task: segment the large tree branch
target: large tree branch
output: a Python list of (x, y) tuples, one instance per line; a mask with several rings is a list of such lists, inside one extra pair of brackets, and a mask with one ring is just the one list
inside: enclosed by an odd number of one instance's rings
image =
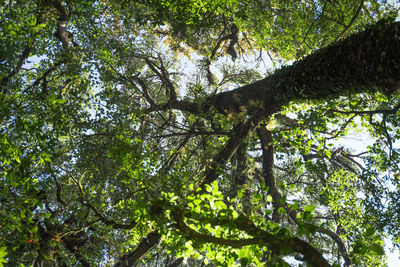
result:
[(173, 109), (184, 111), (194, 114), (200, 114), (204, 112), (202, 106), (202, 104), (197, 102), (193, 102), (182, 100), (172, 100), (167, 103), (163, 104), (159, 104), (159, 105), (155, 104), (151, 107), (143, 112), (147, 113), (157, 111), (164, 111), (168, 110)]
[(236, 224), (237, 228), (248, 233), (253, 236), (262, 236), (262, 240), (267, 243), (267, 245), (275, 247), (285, 247), (289, 246), (295, 252), (303, 254), (305, 258), (308, 262), (314, 266), (331, 266), (328, 262), (317, 249), (316, 249), (308, 243), (296, 237), (290, 238), (285, 239), (279, 235), (274, 235), (266, 231), (260, 229), (251, 221), (246, 217), (241, 214), (236, 220)]
[(124, 267), (133, 266), (134, 263), (141, 257), (152, 247), (157, 243), (158, 243), (161, 237), (161, 235), (156, 232), (152, 232), (149, 234), (143, 239), (135, 250), (121, 257), (121, 259), (113, 266), (116, 267)]
[(273, 204), (274, 208), (272, 216), (272, 220), (277, 223), (280, 219), (278, 211), (279, 207), (281, 207), (281, 197), (276, 187), (276, 183), (275, 178), (273, 171), (274, 159), (274, 153), (273, 142), (271, 133), (267, 130), (265, 125), (261, 125), (257, 130), (257, 134), (259, 137), (262, 149), (263, 165), (263, 173), (265, 185), (268, 187), (268, 194), (272, 196), (273, 200)]
[(198, 232), (194, 230), (190, 227), (184, 222), (184, 218), (182, 213), (178, 211), (173, 213), (174, 220), (176, 221), (176, 228), (178, 229), (187, 236), (194, 239), (198, 239), (206, 242), (211, 243), (228, 246), (236, 248), (240, 248), (248, 245), (255, 244), (259, 243), (260, 239), (256, 238), (230, 239), (216, 237)]
[(217, 237), (197, 232), (187, 225), (184, 220), (184, 214), (179, 211), (173, 211), (173, 217), (176, 222), (175, 227), (181, 231), (185, 235), (189, 237), (211, 243), (239, 248), (253, 244), (265, 243), (269, 247), (283, 248), (289, 246), (293, 252), (301, 253), (306, 258), (304, 259), (314, 266), (324, 267), (331, 266), (318, 250), (316, 249), (308, 243), (298, 238), (283, 238), (279, 235), (275, 235), (258, 228), (256, 225), (245, 216), (241, 215), (236, 219), (232, 219), (230, 223), (236, 225), (236, 227), (252, 236), (254, 238), (236, 239), (229, 239)]
[(242, 142), (243, 138), (247, 136), (252, 129), (260, 122), (259, 115), (254, 118), (255, 119), (250, 119), (239, 127), (238, 128), (233, 136), (227, 141), (225, 145), (222, 149), (214, 158), (212, 163), (207, 169), (204, 174), (204, 178), (200, 184), (203, 186), (211, 183), (218, 178), (218, 172), (232, 156), (236, 151), (241, 142)]
[(233, 183), (231, 186), (231, 196), (236, 197), (238, 190), (244, 185), (248, 182), (248, 162), (247, 158), (248, 150), (248, 146), (247, 142), (243, 141), (238, 145), (238, 147), (236, 152), (234, 155), (232, 165), (236, 166), (235, 167), (232, 174), (233, 178)]
[(306, 57), (302, 60), (290, 66), (282, 68), (271, 75), (263, 79), (236, 89), (211, 96), (203, 104), (203, 111), (213, 107), (223, 114), (246, 112), (250, 114), (263, 110), (265, 118), (280, 110), (282, 106), (296, 100), (325, 100), (342, 95), (354, 93), (379, 91), (389, 95), (400, 89), (400, 37), (400, 22), (380, 22), (365, 31), (333, 44)]
[(257, 129), (257, 133), (259, 137), (262, 149), (263, 162), (263, 166), (265, 186), (268, 186), (268, 194), (273, 195), (275, 190), (276, 190), (275, 179), (273, 172), (274, 157), (273, 150), (273, 142), (271, 133), (265, 128), (265, 125), (260, 125), (262, 126)]
[(308, 56), (290, 66), (284, 67), (268, 77), (230, 91), (220, 93), (209, 97), (200, 103), (184, 101), (172, 101), (168, 105), (156, 107), (157, 110), (170, 108), (188, 111), (192, 113), (205, 113), (212, 108), (225, 115), (244, 112), (250, 115), (262, 111), (264, 119), (280, 110), (285, 105), (292, 101), (313, 100), (327, 100), (338, 96), (364, 92), (381, 92), (389, 96), (400, 88), (400, 37), (400, 22), (393, 22), (381, 21), (364, 31), (339, 41)]

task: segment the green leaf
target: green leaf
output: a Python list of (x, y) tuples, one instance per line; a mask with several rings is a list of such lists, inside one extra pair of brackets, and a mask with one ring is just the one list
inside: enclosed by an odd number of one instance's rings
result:
[(228, 208), (227, 207), (225, 203), (223, 201), (219, 200), (217, 201), (215, 201), (214, 204), (215, 208), (219, 210), (224, 209)]
[(293, 210), (297, 210), (299, 207), (299, 205), (297, 201), (295, 203), (291, 205), (291, 209)]
[(278, 210), (278, 213), (282, 215), (286, 214), (286, 210), (282, 207), (281, 206)]
[(193, 199), (193, 202), (196, 206), (201, 205), (199, 204), (203, 201), (199, 199), (195, 199), (194, 201)]
[(384, 249), (381, 245), (377, 244), (373, 244), (372, 247), (372, 249), (376, 254), (381, 255), (385, 255), (385, 253)]
[(304, 211), (307, 212), (308, 212), (312, 213), (315, 209), (316, 207), (312, 205), (307, 205), (304, 207)]
[(209, 184), (206, 184), (205, 187), (206, 191), (210, 193), (211, 193), (213, 189), (212, 188)]
[(7, 252), (7, 248), (5, 247), (0, 247), (0, 267), (4, 266), (3, 265), (3, 263), (7, 263), (8, 262), (5, 258), (8, 253)]
[(366, 237), (370, 237), (370, 236), (374, 235), (375, 231), (372, 227), (371, 227), (367, 228), (367, 230), (365, 231), (365, 235)]
[(177, 200), (180, 198), (177, 196), (173, 196), (169, 201), (172, 203), (176, 203), (176, 199)]

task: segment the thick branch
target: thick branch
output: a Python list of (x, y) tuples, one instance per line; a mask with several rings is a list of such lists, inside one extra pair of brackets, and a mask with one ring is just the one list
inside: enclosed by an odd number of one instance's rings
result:
[(280, 218), (278, 211), (279, 207), (281, 207), (281, 198), (282, 198), (277, 190), (276, 185), (275, 177), (273, 172), (274, 158), (274, 153), (273, 142), (271, 132), (266, 129), (265, 125), (261, 125), (257, 130), (257, 134), (259, 137), (262, 149), (263, 165), (263, 173), (265, 185), (268, 187), (268, 194), (272, 196), (274, 209), (273, 211), (272, 218), (273, 222), (279, 222)]
[[(271, 134), (264, 126), (257, 129), (257, 133), (259, 137), (261, 143), (263, 156), (263, 167), (265, 184), (269, 187), (268, 192), (272, 197), (273, 201), (274, 208), (274, 212), (280, 208), (284, 208), (292, 220), (297, 224), (299, 224), (297, 217), (297, 212), (289, 207), (288, 205), (281, 201), (282, 197), (278, 190), (276, 186), (275, 179), (273, 172), (273, 142)], [(317, 232), (323, 233), (331, 237), (335, 241), (338, 246), (340, 251), (347, 266), (351, 266), (351, 261), (348, 254), (347, 250), (343, 241), (339, 236), (339, 235), (329, 229), (319, 228)]]
[(308, 243), (296, 237), (286, 239), (278, 235), (274, 235), (258, 228), (252, 223), (249, 219), (242, 215), (240, 215), (236, 221), (237, 221), (236, 225), (240, 230), (244, 231), (253, 236), (263, 237), (262, 239), (267, 245), (279, 248), (280, 247), (285, 247), (289, 246), (293, 251), (303, 254), (305, 258), (311, 265), (320, 267), (331, 266), (328, 262), (317, 249), (316, 249)]
[(70, 47), (69, 33), (66, 28), (69, 21), (69, 15), (66, 9), (62, 4), (61, 1), (55, 0), (56, 1), (52, 1), (51, 5), (56, 9), (59, 15), (59, 18), (57, 22), (57, 28), (56, 37), (58, 37), (61, 41), (65, 49)]
[(248, 159), (247, 161), (248, 146), (247, 142), (243, 141), (239, 144), (239, 145), (233, 159), (232, 165), (235, 165), (236, 168), (233, 171), (233, 183), (231, 186), (231, 195), (236, 198), (237, 193), (241, 186), (242, 186), (248, 182)]
[(205, 177), (201, 183), (201, 186), (212, 183), (216, 179), (218, 178), (218, 170), (224, 166), (227, 161), (229, 161), (232, 156), (236, 151), (238, 147), (242, 141), (244, 137), (246, 137), (249, 133), (259, 122), (257, 115), (254, 120), (250, 119), (240, 127), (238, 129), (235, 133), (226, 143), (224, 147), (214, 158), (213, 162), (210, 167), (208, 167), (205, 173)]
[(6, 76), (1, 79), (0, 84), (0, 92), (5, 92), (5, 89), (2, 88), (9, 82), (11, 78), (17, 74), (21, 69), (24, 63), (29, 56), (30, 53), (33, 47), (33, 42), (30, 44), (26, 45), (26, 46), (19, 59), (18, 62), (17, 66)]
[(249, 114), (260, 109), (264, 110), (264, 118), (280, 110), (282, 106), (296, 100), (325, 100), (342, 95), (354, 93), (379, 91), (389, 95), (400, 89), (400, 37), (400, 22), (380, 22), (365, 31), (333, 44), (306, 57), (302, 60), (290, 66), (282, 68), (269, 77), (233, 90), (209, 97), (203, 105), (204, 110), (214, 107), (223, 114), (237, 113), (245, 111)]
[(263, 119), (280, 110), (282, 106), (297, 100), (327, 100), (342, 95), (356, 93), (380, 91), (389, 96), (400, 88), (400, 53), (396, 52), (400, 50), (400, 22), (380, 22), (364, 31), (337, 42), (310, 55), (290, 66), (282, 68), (266, 78), (230, 91), (220, 93), (209, 97), (200, 104), (184, 101), (172, 101), (169, 105), (157, 107), (159, 109), (174, 108), (194, 113), (207, 112), (213, 107), (219, 112), (226, 115), (233, 113), (245, 112), (250, 115), (263, 111)]
[(134, 263), (141, 257), (152, 247), (157, 243), (158, 243), (161, 237), (161, 235), (156, 232), (153, 232), (149, 234), (143, 239), (135, 250), (123, 256), (114, 266), (115, 267), (124, 267), (133, 266)]
[(157, 111), (163, 111), (173, 109), (184, 111), (194, 114), (199, 114), (203, 112), (203, 109), (200, 103), (195, 102), (191, 102), (183, 100), (174, 100), (167, 103), (161, 105), (157, 105), (155, 104), (151, 107), (149, 109), (145, 110), (145, 114), (146, 113)]
[(259, 137), (262, 148), (264, 177), (265, 185), (266, 186), (268, 186), (268, 194), (272, 195), (275, 193), (276, 189), (275, 182), (275, 178), (273, 172), (274, 157), (273, 152), (273, 142), (271, 133), (265, 128), (265, 125), (260, 125), (262, 126), (257, 129), (257, 133)]
[(207, 242), (222, 245), (224, 245), (236, 248), (240, 248), (248, 245), (255, 244), (259, 243), (260, 240), (258, 238), (238, 239), (228, 239), (216, 237), (209, 235), (203, 234), (196, 231), (191, 228), (184, 222), (183, 215), (179, 212), (175, 212), (173, 215), (175, 220), (177, 224), (175, 226), (183, 233), (191, 238), (198, 239)]
[(295, 252), (301, 253), (310, 264), (320, 267), (331, 266), (318, 250), (306, 242), (298, 238), (283, 238), (278, 235), (274, 235), (255, 226), (249, 219), (242, 215), (231, 222), (236, 225), (238, 229), (244, 231), (254, 238), (240, 239), (235, 239), (237, 240), (216, 237), (200, 233), (191, 228), (184, 222), (184, 218), (182, 213), (176, 210), (173, 214), (174, 219), (176, 222), (176, 227), (183, 233), (190, 238), (200, 239), (206, 242), (240, 248), (248, 245), (264, 243), (268, 246), (273, 246), (279, 248), (283, 248), (288, 246)]
[(282, 68), (266, 78), (230, 91), (220, 93), (209, 97), (200, 104), (184, 101), (171, 101), (168, 106), (161, 106), (157, 109), (173, 108), (195, 113), (206, 112), (213, 108), (225, 115), (244, 112), (250, 115), (262, 111), (264, 119), (280, 110), (282, 106), (292, 101), (315, 100), (326, 100), (343, 95), (355, 93), (379, 91), (389, 95), (400, 89), (400, 37), (400, 22), (386, 22), (382, 21), (364, 31), (337, 42), (310, 55), (290, 66)]

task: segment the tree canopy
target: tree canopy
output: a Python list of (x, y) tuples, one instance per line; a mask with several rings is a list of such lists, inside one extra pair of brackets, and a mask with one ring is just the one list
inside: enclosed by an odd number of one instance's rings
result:
[[(390, 1), (368, 1), (182, 0), (92, 1), (28, 0), (0, 1), (0, 262), (10, 266), (157, 266), (286, 266), (293, 264), (304, 266), (385, 266), (384, 238), (390, 239), (395, 246), (400, 246), (400, 156), (399, 152), (400, 26), (397, 7)], [(365, 137), (365, 147), (357, 147), (352, 138)]]

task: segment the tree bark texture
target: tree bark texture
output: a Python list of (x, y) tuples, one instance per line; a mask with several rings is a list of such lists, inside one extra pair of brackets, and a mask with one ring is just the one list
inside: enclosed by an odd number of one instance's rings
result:
[(284, 105), (297, 100), (325, 100), (344, 95), (355, 93), (379, 91), (389, 96), (400, 88), (400, 22), (393, 22), (381, 21), (365, 30), (348, 38), (321, 49), (290, 66), (284, 67), (273, 74), (263, 79), (231, 91), (224, 92), (208, 98), (203, 104), (201, 110), (206, 111), (214, 107), (218, 112), (228, 115), (234, 113), (242, 113), (250, 115), (262, 111), (265, 118), (278, 111)]
[(143, 239), (135, 250), (121, 257), (121, 258), (118, 263), (115, 264), (114, 267), (125, 267), (131, 266), (151, 248), (157, 243), (158, 243), (161, 237), (161, 235), (156, 232), (153, 232), (149, 234)]

